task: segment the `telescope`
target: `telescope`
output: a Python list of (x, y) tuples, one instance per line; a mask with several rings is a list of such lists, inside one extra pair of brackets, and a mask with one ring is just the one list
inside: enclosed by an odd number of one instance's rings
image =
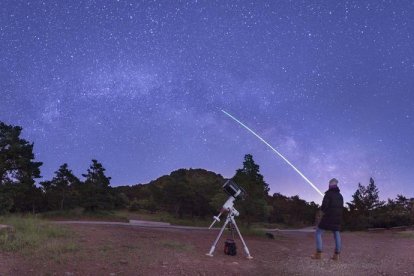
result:
[(243, 200), (246, 194), (245, 190), (234, 182), (235, 181), (229, 180), (227, 180), (222, 187), (225, 192), (230, 196), (234, 197), (234, 199), (240, 198)]
[(250, 255), (249, 250), (244, 240), (236, 223), (235, 218), (240, 214), (234, 207), (234, 201), (237, 199), (243, 199), (246, 195), (246, 191), (232, 180), (227, 180), (222, 187), (225, 193), (229, 194), (229, 197), (223, 206), (219, 214), (213, 217), (213, 221), (209, 228), (210, 230), (216, 222), (220, 222), (220, 218), (223, 213), (227, 213), (227, 216), (225, 222), (222, 227), (219, 233), (210, 250), (206, 255), (212, 257), (216, 246), (224, 230), (229, 223), (231, 229), (232, 224), (237, 232), (244, 247), (244, 249), (248, 259), (254, 258)]

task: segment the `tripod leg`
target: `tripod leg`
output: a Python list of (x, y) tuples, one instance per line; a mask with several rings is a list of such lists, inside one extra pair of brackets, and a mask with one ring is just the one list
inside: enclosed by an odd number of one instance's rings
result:
[(230, 221), (230, 220), (231, 219), (227, 218), (218, 235), (211, 248), (209, 253), (205, 254), (208, 256), (213, 257), (213, 253), (218, 242), (221, 236), (227, 225)]
[(231, 220), (241, 240), (244, 247), (244, 249), (248, 259), (253, 259), (253, 258), (250, 254), (249, 250), (241, 234), (234, 218), (235, 217), (231, 217)]

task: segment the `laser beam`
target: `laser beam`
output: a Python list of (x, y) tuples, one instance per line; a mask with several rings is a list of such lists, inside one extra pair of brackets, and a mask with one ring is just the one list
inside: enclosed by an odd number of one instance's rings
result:
[(290, 166), (306, 181), (309, 185), (323, 197), (325, 195), (301, 172), (286, 158), (278, 151), (260, 136), (246, 125), (232, 115), (227, 112), (226, 111), (221, 109), (222, 112), (240, 125), (242, 126), (255, 136), (266, 145), (275, 153), (280, 157)]

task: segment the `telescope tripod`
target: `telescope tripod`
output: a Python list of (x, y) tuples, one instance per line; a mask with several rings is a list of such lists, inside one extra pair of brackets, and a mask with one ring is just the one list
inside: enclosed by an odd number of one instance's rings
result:
[[(235, 211), (237, 215), (238, 213), (234, 208), (230, 208), (225, 221), (219, 233), (210, 250), (206, 255), (212, 257), (213, 257), (213, 253), (215, 250), (217, 244), (225, 229), (228, 224), (230, 224), (230, 227), (234, 227), (236, 230), (244, 247), (244, 250), (246, 254), (248, 259), (253, 259), (253, 258), (250, 254), (249, 250), (245, 242), (237, 225), (235, 219), (235, 215), (234, 211)], [(221, 214), (220, 212), (219, 216), (215, 217), (213, 222), (210, 227), (211, 228), (217, 220), (218, 221), (219, 221), (219, 217)], [(232, 228), (231, 231), (233, 231)]]

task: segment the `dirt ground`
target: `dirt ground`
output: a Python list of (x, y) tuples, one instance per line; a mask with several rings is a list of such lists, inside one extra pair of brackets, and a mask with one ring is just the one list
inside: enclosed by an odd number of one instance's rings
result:
[(244, 236), (254, 260), (246, 260), (240, 241), (236, 240), (238, 253), (236, 257), (228, 256), (223, 253), (224, 241), (228, 234), (224, 235), (217, 247), (214, 258), (205, 255), (209, 250), (212, 243), (218, 232), (214, 230), (197, 230), (153, 229), (114, 225), (67, 225), (75, 233), (70, 246), (56, 252), (45, 253), (45, 249), (30, 255), (0, 252), (0, 275), (166, 275), (414, 275), (414, 236), (405, 236), (398, 233), (342, 233), (343, 251), (340, 262), (329, 260), (334, 244), (332, 235), (326, 232), (324, 236), (325, 253), (322, 260), (311, 260), (309, 256), (314, 250), (313, 234), (299, 232), (276, 234), (275, 239), (256, 236)]

